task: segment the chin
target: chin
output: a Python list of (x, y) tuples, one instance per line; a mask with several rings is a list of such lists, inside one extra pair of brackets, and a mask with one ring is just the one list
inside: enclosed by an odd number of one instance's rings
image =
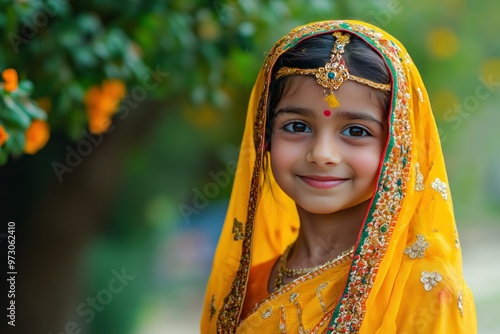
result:
[(298, 206), (303, 210), (312, 214), (323, 215), (333, 214), (339, 212), (344, 211), (355, 210), (361, 210), (366, 211), (370, 202), (371, 198), (354, 203), (352, 203), (341, 205), (332, 205), (332, 200), (325, 202), (320, 201), (316, 201), (313, 203), (303, 203), (304, 205), (297, 203)]
[(303, 203), (306, 205), (300, 205), (298, 202), (298, 206), (303, 210), (307, 212), (312, 214), (323, 215), (331, 214), (345, 209), (344, 207), (340, 207), (331, 205), (331, 203), (325, 204), (320, 203), (316, 202), (317, 203)]

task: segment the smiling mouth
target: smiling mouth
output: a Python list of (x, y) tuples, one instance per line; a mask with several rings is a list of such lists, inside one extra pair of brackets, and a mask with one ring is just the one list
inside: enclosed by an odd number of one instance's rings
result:
[(349, 179), (329, 176), (320, 176), (310, 175), (306, 175), (304, 176), (300, 176), (300, 177), (305, 183), (314, 188), (321, 189), (327, 189), (335, 187), (347, 181)]

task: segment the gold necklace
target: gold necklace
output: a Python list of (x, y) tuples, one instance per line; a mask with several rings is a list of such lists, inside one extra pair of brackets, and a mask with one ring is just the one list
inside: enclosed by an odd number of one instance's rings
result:
[(283, 284), (283, 276), (295, 278), (305, 275), (336, 262), (350, 255), (354, 252), (354, 246), (344, 251), (337, 257), (322, 264), (307, 268), (293, 269), (287, 268), (286, 265), (288, 258), (292, 245), (289, 245), (279, 260), (279, 265), (278, 274), (275, 281), (274, 290), (275, 291), (279, 290)]

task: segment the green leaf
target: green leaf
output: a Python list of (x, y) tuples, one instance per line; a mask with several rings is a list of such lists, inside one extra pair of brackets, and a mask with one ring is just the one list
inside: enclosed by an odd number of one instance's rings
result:
[(4, 95), (3, 100), (7, 108), (3, 109), (2, 107), (0, 110), (0, 117), (15, 124), (25, 130), (30, 124), (31, 120), (24, 108), (17, 103), (12, 97), (8, 95)]
[(16, 130), (18, 131), (13, 131), (8, 135), (10, 135), (9, 140), (5, 145), (9, 144), (9, 146), (8, 146), (10, 150), (12, 155), (17, 156), (21, 155), (24, 153), (24, 149), (26, 141), (25, 131)]
[(2, 147), (3, 152), (5, 152), (7, 156), (10, 154), (15, 155), (19, 155), (24, 152), (25, 140), (25, 131), (18, 128), (9, 128), (8, 131), (9, 135), (9, 139), (7, 141)]
[(26, 100), (22, 105), (22, 106), (32, 119), (39, 119), (44, 120), (46, 119), (46, 115), (45, 111), (38, 106), (34, 104), (31, 100)]
[(22, 80), (24, 81), (19, 82), (18, 89), (14, 90), (16, 91), (11, 92), (11, 96), (15, 98), (18, 97), (27, 97), (32, 93), (33, 89), (33, 85), (31, 81), (27, 80)]

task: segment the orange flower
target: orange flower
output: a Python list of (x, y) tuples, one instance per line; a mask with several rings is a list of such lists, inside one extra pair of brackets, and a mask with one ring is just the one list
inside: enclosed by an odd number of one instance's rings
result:
[(0, 126), (0, 146), (1, 146), (9, 139), (9, 135), (6, 131), (4, 127), (1, 124)]
[(118, 108), (120, 101), (125, 96), (126, 88), (124, 84), (119, 80), (107, 80), (102, 83), (102, 87), (92, 86), (88, 91), (84, 99), (87, 109), (87, 113), (89, 120), (89, 130), (94, 134), (99, 134), (107, 131), (111, 123), (111, 118)]
[(100, 117), (93, 117), (89, 119), (89, 129), (92, 134), (98, 134), (106, 132), (109, 128), (111, 124), (111, 119), (108, 117), (102, 116)]
[(45, 146), (50, 136), (49, 126), (45, 121), (39, 120), (34, 120), (26, 131), (26, 140), (24, 152), (28, 154), (34, 154), (40, 150), (41, 148)]
[(126, 88), (124, 84), (119, 80), (107, 80), (103, 82), (103, 88), (102, 90), (104, 94), (116, 99), (121, 99), (125, 96), (126, 90)]
[(18, 87), (18, 75), (15, 69), (10, 68), (5, 70), (2, 73), (2, 77), (4, 81), (4, 89), (9, 92), (11, 92), (15, 91)]

